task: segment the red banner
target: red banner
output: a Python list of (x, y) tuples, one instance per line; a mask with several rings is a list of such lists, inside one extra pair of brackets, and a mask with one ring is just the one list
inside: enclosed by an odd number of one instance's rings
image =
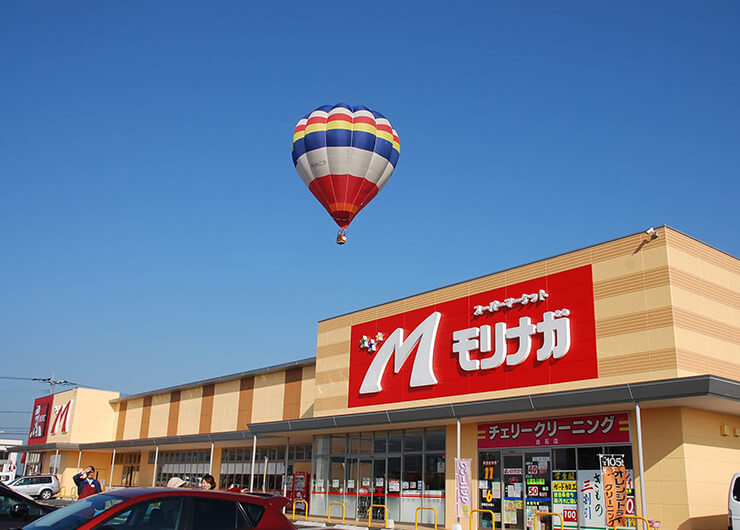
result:
[(615, 413), (533, 420), (478, 424), (478, 448), (483, 449), (493, 448), (524, 447), (610, 443), (630, 443), (630, 438), (628, 413)]
[(590, 265), (483, 292), (352, 326), (348, 407), (355, 407), (552, 384), (598, 377), (596, 350), (592, 270)]
[(35, 400), (32, 414), (31, 423), (28, 440), (28, 445), (44, 444), (47, 440), (48, 427), (54, 396), (50, 395)]

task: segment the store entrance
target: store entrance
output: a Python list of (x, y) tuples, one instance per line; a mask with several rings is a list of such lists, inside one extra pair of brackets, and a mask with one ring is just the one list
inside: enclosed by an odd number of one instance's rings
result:
[[(488, 512), (481, 513), (479, 523), (482, 528), (492, 528), (504, 530), (526, 530), (534, 528), (535, 513), (551, 511), (551, 451), (492, 450), (479, 452), (479, 460), (481, 465), (480, 474), (480, 508), (493, 512), (493, 519)], [(550, 530), (551, 522), (549, 517), (542, 517), (536, 527)]]
[(524, 530), (524, 483), (523, 479), (524, 475), (523, 456), (520, 452), (508, 452), (504, 451), (502, 456), (503, 460), (503, 480), (502, 491), (503, 497), (502, 528), (509, 530)]

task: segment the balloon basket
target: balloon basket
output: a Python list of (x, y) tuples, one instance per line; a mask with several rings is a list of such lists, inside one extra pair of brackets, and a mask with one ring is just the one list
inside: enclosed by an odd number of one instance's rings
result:
[(336, 243), (339, 245), (344, 245), (347, 241), (347, 237), (344, 229), (340, 229), (337, 235), (336, 239)]

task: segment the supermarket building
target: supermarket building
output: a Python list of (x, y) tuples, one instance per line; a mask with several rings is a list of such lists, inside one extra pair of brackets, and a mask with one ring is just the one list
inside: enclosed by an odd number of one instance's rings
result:
[(475, 513), (472, 526), (512, 529), (532, 528), (535, 511), (553, 511), (564, 516), (566, 528), (605, 528), (599, 454), (623, 454), (627, 473), (627, 511), (659, 521), (664, 529), (725, 529), (727, 524), (727, 493), (731, 476), (740, 470), (740, 264), (738, 259), (670, 228), (662, 226), (651, 233), (644, 232), (319, 322), (316, 357), (125, 397), (113, 392), (79, 388), (36, 399), (29, 441), (20, 447), (32, 472), (57, 472), (68, 495), (72, 490), (72, 475), (82, 466), (93, 464), (107, 487), (164, 485), (172, 475), (192, 481), (210, 472), (221, 485), (284, 493), (307, 502), (311, 516), (341, 515), (341, 502), (350, 521), (386, 515), (397, 523), (433, 523), (436, 512), (440, 527), (451, 528), (457, 521), (455, 456), (471, 460), (472, 508), (494, 512)]

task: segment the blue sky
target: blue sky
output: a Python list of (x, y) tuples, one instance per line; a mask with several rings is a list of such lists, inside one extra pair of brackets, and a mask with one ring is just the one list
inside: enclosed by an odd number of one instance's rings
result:
[[(317, 321), (664, 224), (668, 224), (737, 257), (739, 186), (740, 3), (734, 2), (161, 2), (5, 2), (0, 7), (0, 338), (0, 352), (6, 376), (63, 378), (84, 385), (132, 393), (315, 356)], [(336, 226), (298, 178), (289, 155), (295, 121), (318, 106), (339, 102), (366, 105), (386, 115), (401, 136), (401, 157), (390, 182), (350, 226), (347, 246), (335, 245)], [(2, 381), (1, 410), (28, 410), (45, 388), (39, 383)], [(0, 428), (28, 427), (26, 416), (0, 414)]]

